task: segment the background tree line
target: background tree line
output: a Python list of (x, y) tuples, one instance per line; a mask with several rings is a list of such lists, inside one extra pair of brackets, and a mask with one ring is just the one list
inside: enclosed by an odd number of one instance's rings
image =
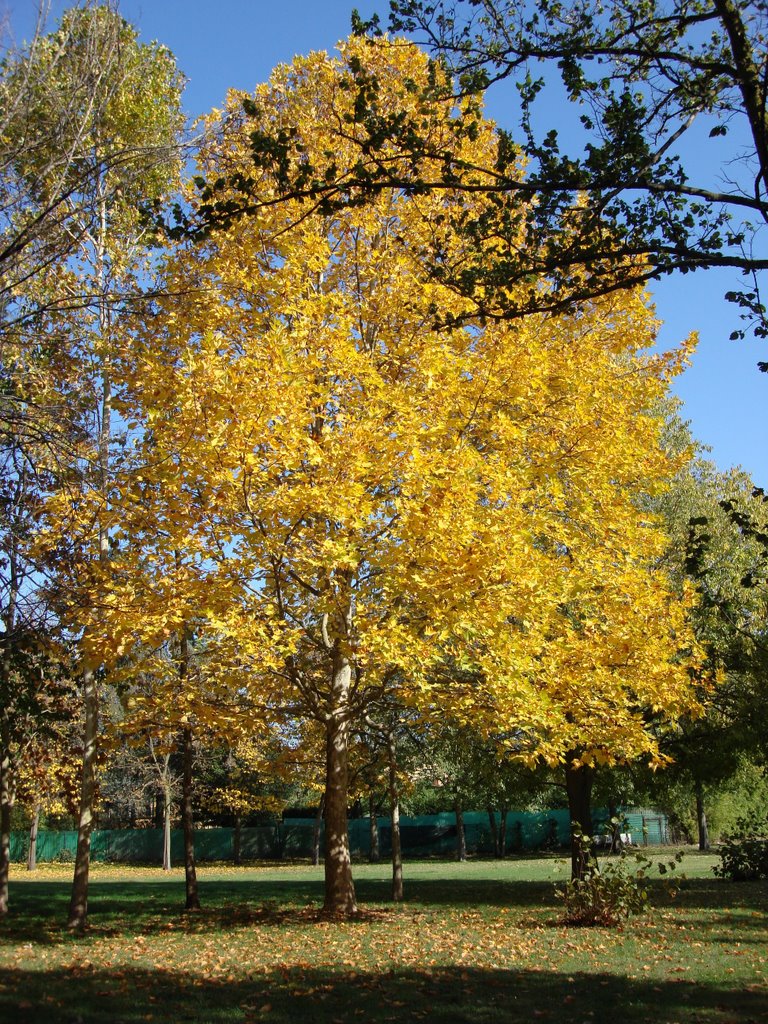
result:
[[(611, 254), (583, 249), (614, 214), (604, 195), (625, 185), (575, 164), (554, 205), (506, 202), (540, 188), (541, 179), (518, 171), (523, 152), (483, 120), (474, 97), (482, 78), (454, 78), (411, 45), (364, 36), (348, 41), (340, 59), (300, 58), (249, 97), (233, 93), (223, 114), (210, 116), (196, 147), (196, 174), (182, 176), (181, 77), (167, 49), (145, 44), (110, 5), (84, 4), (4, 62), (2, 416), (2, 785), (1, 907), (6, 908), (10, 812), (18, 792), (31, 812), (60, 793), (79, 747), (78, 848), (69, 923), (84, 926), (98, 773), (109, 790), (118, 763), (137, 792), (161, 792), (166, 830), (176, 800), (184, 821), (187, 907), (198, 906), (193, 833), (195, 763), (204, 748), (218, 752), (218, 776), (207, 794), (234, 815), (284, 803), (289, 780), (322, 795), (326, 826), (326, 910), (339, 916), (356, 912), (345, 822), (354, 795), (384, 800), (394, 824), (408, 778), (444, 776), (458, 812), (470, 797), (503, 809), (550, 766), (587, 835), (592, 795), (604, 772), (648, 761), (697, 795), (701, 828), (708, 789), (761, 771), (762, 728), (748, 710), (761, 691), (766, 589), (766, 502), (747, 480), (690, 461), (690, 443), (664, 412), (668, 381), (686, 357), (650, 354), (654, 323), (636, 283), (667, 269), (652, 231), (645, 249), (634, 248), (640, 227), (624, 206), (607, 236)], [(570, 64), (574, 98), (591, 88), (615, 114), (614, 84), (587, 83)], [(555, 176), (565, 172), (553, 142), (537, 155)], [(618, 778), (627, 793), (653, 784), (628, 768)], [(402, 896), (402, 866), (394, 856), (393, 894)], [(149, 210), (172, 210), (165, 232)], [(698, 218), (694, 226), (713, 239), (715, 226)], [(645, 124), (639, 101), (626, 116)], [(574, 847), (574, 874), (586, 866)]]

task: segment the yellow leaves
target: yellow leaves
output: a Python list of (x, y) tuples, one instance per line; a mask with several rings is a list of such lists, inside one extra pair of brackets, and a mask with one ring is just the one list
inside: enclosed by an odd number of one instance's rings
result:
[[(153, 688), (144, 713), (168, 709), (169, 718), (237, 730), (238, 703), (319, 716), (330, 700), (332, 649), (354, 662), (358, 700), (391, 687), (422, 708), (446, 685), (445, 708), (465, 721), (481, 720), (542, 738), (536, 754), (555, 760), (569, 746), (581, 745), (596, 762), (654, 749), (642, 716), (645, 707), (678, 714), (690, 705), (685, 610), (655, 566), (663, 544), (655, 522), (638, 511), (638, 499), (660, 487), (675, 465), (660, 448), (656, 407), (670, 362), (644, 356), (656, 326), (639, 294), (625, 293), (595, 302), (574, 318), (538, 316), (516, 324), (466, 322), (433, 330), (436, 312), (447, 322), (469, 315), (472, 305), (423, 275), (421, 254), (437, 232), (449, 258), (461, 259), (466, 241), (445, 227), (447, 205), (475, 203), (480, 216), (485, 198), (439, 194), (412, 197), (405, 191), (377, 193), (366, 203), (322, 217), (295, 203), (267, 205), (200, 244), (169, 255), (160, 309), (123, 357), (125, 404), (145, 436), (135, 453), (137, 473), (116, 491), (116, 522), (130, 541), (110, 563), (113, 589), (92, 642), (106, 659), (147, 644), (167, 653), (140, 659)], [(417, 48), (351, 40), (336, 61), (317, 53), (282, 69), (257, 93), (258, 111), (248, 118), (234, 95), (221, 118), (211, 118), (203, 169), (252, 170), (247, 133), (260, 125), (288, 126), (319, 174), (331, 160), (344, 167), (361, 158), (358, 147), (330, 131), (340, 121), (357, 133), (350, 92), (339, 87), (355, 60), (377, 77), (383, 106), (411, 113), (415, 98), (404, 77), (426, 82), (431, 68)], [(475, 141), (457, 139), (447, 123), (451, 106), (439, 100), (419, 113), (437, 143), (481, 166), (494, 152), (493, 128), (483, 124)], [(212, 656), (183, 682), (166, 650), (185, 623), (194, 623), (197, 644)], [(434, 667), (459, 668), (474, 686), (435, 682)], [(264, 170), (265, 196), (275, 187)], [(378, 158), (399, 160), (386, 146)]]

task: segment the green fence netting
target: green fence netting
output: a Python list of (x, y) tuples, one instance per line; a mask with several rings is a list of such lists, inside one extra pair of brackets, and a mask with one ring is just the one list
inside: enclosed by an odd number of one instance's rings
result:
[[(285, 860), (307, 858), (312, 855), (314, 832), (313, 820), (305, 818), (287, 818), (272, 825), (240, 829), (239, 840), (241, 860)], [(508, 813), (506, 829), (506, 848), (509, 853), (565, 847), (569, 841), (569, 816), (567, 810), (551, 810), (538, 813)], [(162, 860), (162, 831), (158, 829), (126, 829), (122, 830), (95, 830), (92, 834), (92, 860), (109, 862), (159, 864)], [(401, 819), (401, 839), (404, 858), (452, 857), (457, 847), (456, 817), (450, 813)], [(668, 842), (667, 818), (658, 812), (634, 811), (621, 812), (622, 832), (631, 834), (633, 843), (659, 845)], [(234, 860), (237, 842), (235, 828), (200, 828), (195, 831), (195, 858), (201, 862)], [(54, 832), (40, 830), (37, 842), (37, 861), (74, 860), (77, 838), (76, 831)], [(465, 845), (469, 854), (493, 854), (493, 838), (487, 813), (464, 812)], [(368, 818), (349, 820), (350, 849), (353, 857), (361, 859), (368, 857), (371, 847), (371, 824)], [(13, 832), (11, 838), (11, 860), (26, 860), (29, 844), (29, 833)], [(378, 818), (377, 822), (380, 854), (383, 859), (391, 853), (391, 826), (388, 818)], [(175, 863), (183, 863), (183, 832), (174, 828), (171, 837), (171, 856)], [(593, 814), (597, 829), (601, 829), (608, 816), (607, 812), (598, 810)]]

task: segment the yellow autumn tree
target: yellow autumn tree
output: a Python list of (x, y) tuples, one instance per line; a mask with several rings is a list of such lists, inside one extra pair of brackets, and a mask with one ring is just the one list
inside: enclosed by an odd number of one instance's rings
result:
[[(445, 230), (447, 207), (488, 201), (461, 193), (382, 189), (340, 211), (297, 201), (279, 202), (271, 171), (263, 170), (260, 207), (212, 234), (168, 251), (162, 297), (140, 340), (126, 343), (118, 364), (124, 416), (137, 436), (136, 468), (115, 490), (111, 595), (87, 635), (103, 660), (184, 627), (194, 618), (221, 649), (221, 673), (243, 699), (244, 714), (304, 717), (320, 724), (325, 742), (326, 912), (344, 916), (356, 912), (347, 834), (347, 753), (351, 726), (385, 693), (467, 725), (536, 737), (535, 756), (561, 757), (565, 748), (557, 732), (569, 709), (541, 673), (562, 632), (563, 609), (576, 605), (588, 588), (583, 569), (596, 551), (607, 551), (599, 572), (627, 560), (647, 568), (646, 525), (631, 498), (632, 489), (653, 489), (671, 468), (659, 447), (659, 423), (650, 410), (665, 387), (665, 363), (640, 354), (651, 342), (651, 320), (640, 295), (622, 295), (563, 321), (539, 317), (513, 324), (485, 324), (471, 320), (471, 305), (422, 271), (421, 253), (439, 243), (454, 266), (471, 243)], [(319, 52), (280, 69), (252, 98), (232, 93), (224, 111), (211, 116), (201, 175), (253, 173), (248, 140), (265, 129), (291, 137), (314, 168), (356, 159), (353, 69), (364, 62), (391, 114), (417, 107), (431, 141), (480, 180), (493, 168), (494, 126), (483, 122), (475, 138), (458, 140), (449, 125), (454, 112), (443, 99), (423, 100), (434, 66), (411, 44), (390, 47), (355, 38), (341, 46), (338, 59)], [(672, 709), (684, 701), (688, 678), (671, 663), (681, 640), (670, 633), (657, 651)], [(378, 159), (398, 164), (406, 182), (410, 168), (398, 153), (383, 146)], [(191, 217), (207, 200), (205, 190), (190, 189)], [(446, 683), (445, 665), (459, 668)]]

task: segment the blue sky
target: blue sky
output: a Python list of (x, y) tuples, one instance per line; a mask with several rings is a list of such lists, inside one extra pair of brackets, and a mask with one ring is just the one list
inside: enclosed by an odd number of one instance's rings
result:
[[(351, 7), (356, 6), (365, 17), (376, 9), (383, 14), (388, 6), (385, 0), (213, 0), (121, 0), (121, 11), (146, 41), (157, 39), (171, 49), (189, 81), (185, 96), (186, 111), (193, 117), (220, 105), (229, 87), (250, 89), (268, 77), (273, 66), (314, 49), (330, 49), (349, 32)], [(723, 299), (724, 291), (737, 285), (737, 280), (724, 272), (710, 272), (667, 279), (652, 288), (657, 314), (663, 322), (658, 343), (668, 348), (695, 330), (701, 338), (693, 364), (674, 387), (684, 404), (683, 412), (697, 440), (712, 447), (712, 457), (722, 469), (739, 464), (751, 474), (755, 483), (768, 488), (768, 376), (756, 369), (757, 360), (768, 360), (768, 342), (730, 342), (729, 333), (738, 325), (737, 310)], [(28, 33), (37, 5), (35, 0), (0, 0), (0, 11), (9, 14), (11, 30), (18, 39)], [(488, 111), (502, 127), (514, 128), (502, 90), (490, 96)], [(576, 120), (572, 109), (552, 109), (553, 128), (566, 128)], [(713, 148), (710, 142), (705, 149), (691, 146), (691, 159), (707, 159)], [(56, 2), (53, 6), (54, 15), (69, 5)]]

